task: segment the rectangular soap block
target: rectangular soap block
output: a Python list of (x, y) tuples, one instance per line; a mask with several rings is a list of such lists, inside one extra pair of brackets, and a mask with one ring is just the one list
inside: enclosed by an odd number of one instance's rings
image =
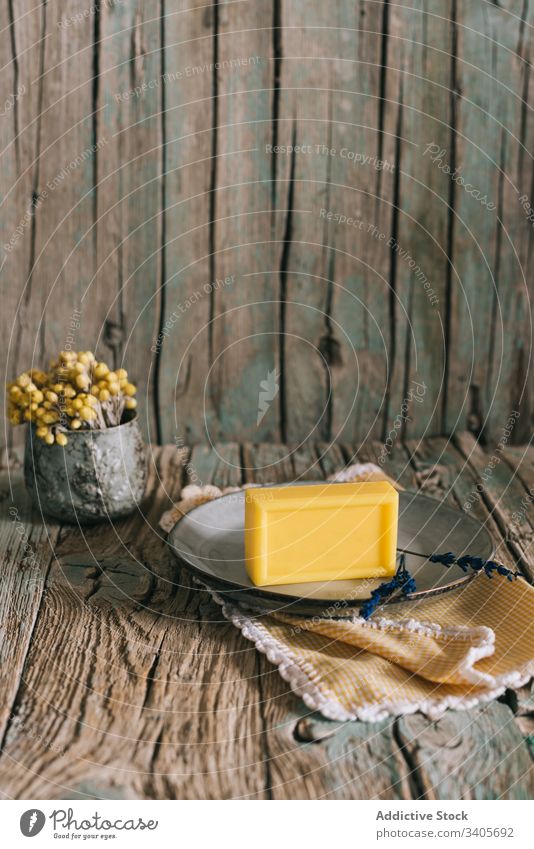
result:
[(247, 490), (245, 504), (245, 553), (247, 574), (256, 586), (362, 578), (379, 578), (394, 575), (396, 567), (398, 508), (398, 493), (388, 481), (252, 488)]

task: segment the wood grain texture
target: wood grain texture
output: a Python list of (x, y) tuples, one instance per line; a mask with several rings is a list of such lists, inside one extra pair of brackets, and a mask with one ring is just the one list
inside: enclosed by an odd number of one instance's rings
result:
[[(451, 711), (435, 723), (420, 716), (399, 718), (398, 735), (406, 749), (405, 754), (416, 769), (415, 773), (421, 798), (485, 798), (528, 798), (530, 791), (525, 788), (534, 786), (534, 772), (525, 737), (509, 705), (493, 702), (467, 713)], [(495, 558), (511, 567), (512, 559), (496, 523), (484, 502), (478, 499), (472, 503), (470, 497), (478, 480), (460, 452), (445, 439), (437, 438), (418, 442), (409, 442), (406, 446), (420, 488), (429, 495), (444, 500), (453, 507), (466, 509), (465, 504), (473, 504), (468, 508), (489, 530), (495, 546)]]
[[(272, 294), (273, 255), (270, 234), (272, 201), (270, 186), (270, 158), (267, 151), (272, 135), (271, 115), (274, 73), (272, 24), (273, 4), (267, 0), (258, 0), (254, 3), (216, 3), (216, 56), (220, 68), (216, 73), (217, 124), (214, 139), (214, 199), (212, 228), (213, 278), (229, 282), (212, 292), (213, 323), (208, 340), (210, 351), (210, 371), (206, 378), (206, 392), (214, 406), (214, 416), (209, 435), (212, 440), (224, 438), (271, 439), (278, 437), (279, 393), (275, 393), (278, 344), (278, 306)], [(269, 407), (259, 418), (259, 393), (270, 372), (273, 376), (272, 391), (267, 392)]]
[[(36, 201), (34, 225), (33, 266), (29, 278), (29, 303), (38, 318), (32, 341), (31, 367), (40, 367), (48, 354), (67, 348), (72, 336), (80, 348), (90, 347), (95, 336), (97, 315), (84, 307), (84, 294), (95, 272), (94, 193), (97, 153), (95, 149), (93, 87), (93, 28), (91, 18), (86, 18), (75, 26), (65, 29), (60, 26), (64, 18), (69, 18), (80, 8), (76, 0), (69, 0), (60, 8), (46, 6), (46, 28), (43, 40), (43, 65), (35, 70), (33, 84), (41, 87), (37, 118), (39, 125), (34, 190)], [(62, 302), (62, 310), (53, 309), (58, 300)], [(75, 327), (77, 317), (84, 328)], [(64, 86), (65, 78), (69, 80), (69, 87)]]
[(330, 371), (329, 334), (329, 300), (333, 283), (329, 269), (331, 251), (329, 246), (326, 220), (321, 215), (321, 209), (329, 206), (331, 175), (331, 157), (322, 151), (331, 149), (332, 111), (335, 84), (332, 75), (332, 58), (335, 54), (335, 31), (331, 27), (331, 12), (325, 4), (303, 4), (291, 0), (280, 4), (279, 27), (279, 85), (276, 136), (273, 140), (281, 148), (274, 156), (275, 193), (277, 209), (284, 210), (276, 220), (276, 239), (282, 241), (279, 251), (281, 320), (280, 333), (280, 358), (283, 371), (281, 392), (282, 416), (282, 438), (290, 442), (302, 439), (328, 439), (332, 383)]
[[(33, 208), (32, 193), (36, 179), (39, 100), (41, 83), (33, 84), (43, 56), (44, 44), (42, 40), (44, 24), (43, 7), (26, 2), (14, 2), (4, 16), (0, 37), (0, 107), (3, 113), (0, 123), (0, 195), (1, 199), (0, 230), (1, 246), (0, 274), (4, 307), (0, 319), (2, 346), (2, 379), (10, 379), (22, 362), (30, 360), (37, 319), (29, 303), (28, 279), (31, 265)], [(23, 436), (20, 432), (10, 431), (2, 435), (2, 446), (22, 445)], [(2, 391), (0, 411), (4, 423), (5, 396)]]
[(164, 274), (159, 334), (155, 343), (157, 376), (156, 400), (160, 438), (164, 443), (179, 439), (188, 443), (206, 440), (206, 424), (212, 425), (213, 413), (210, 398), (205, 392), (209, 371), (209, 344), (212, 295), (213, 246), (212, 199), (213, 170), (217, 160), (213, 155), (214, 121), (218, 101), (213, 97), (214, 73), (208, 69), (215, 62), (213, 9), (202, 0), (195, 0), (183, 11), (165, 5), (163, 57), (165, 81), (162, 87), (162, 105), (164, 109), (164, 239), (163, 250)]
[(89, 336), (88, 348), (98, 346), (116, 366), (124, 364), (139, 385), (140, 409), (144, 434), (156, 442), (158, 435), (155, 412), (155, 356), (151, 349), (158, 339), (160, 317), (162, 264), (163, 144), (163, 67), (159, 0), (144, 0), (138, 4), (111, 4), (103, 6), (95, 22), (94, 58), (97, 73), (93, 79), (96, 115), (96, 140), (102, 145), (97, 158), (98, 181), (95, 190), (98, 274), (84, 301), (84, 315), (96, 315), (100, 320), (95, 341)]
[[(395, 343), (391, 360), (391, 375), (387, 428), (404, 412), (402, 432), (412, 436), (412, 430), (429, 435), (441, 432), (440, 391), (445, 372), (447, 249), (447, 205), (449, 178), (424, 156), (424, 145), (433, 142), (440, 148), (448, 145), (451, 118), (448, 94), (450, 82), (453, 47), (453, 34), (448, 14), (442, 15), (443, 4), (437, 1), (428, 3), (416, 3), (410, 8), (402, 6), (391, 7), (391, 30), (385, 125), (397, 134), (396, 167), (399, 171), (395, 204), (397, 209), (392, 235), (393, 240), (391, 269), (394, 300)], [(431, 303), (420, 274), (430, 281), (437, 298), (437, 305)], [(417, 406), (412, 397), (419, 385), (423, 385)]]
[(420, 715), (402, 718), (399, 722), (399, 735), (403, 743), (403, 750), (417, 771), (419, 798), (432, 799), (498, 799), (503, 798), (522, 799), (531, 798), (534, 775), (531, 756), (524, 738), (516, 724), (510, 707), (496, 703), (487, 708), (481, 708), (466, 712), (451, 712), (436, 723), (430, 722)]
[(17, 728), (30, 740), (38, 736), (38, 729), (32, 721), (26, 722), (19, 709), (19, 697), (26, 678), (26, 660), (43, 595), (46, 578), (54, 555), (53, 550), (58, 538), (59, 528), (56, 524), (46, 525), (40, 523), (37, 516), (32, 510), (19, 473), (11, 476), (3, 470), (0, 485), (0, 546), (2, 569), (2, 591), (0, 595), (1, 649), (0, 677), (3, 696), (0, 711), (0, 734), (3, 742), (10, 729)]
[(532, 582), (534, 578), (534, 556), (532, 550), (532, 542), (534, 531), (534, 518), (525, 487), (502, 457), (502, 449), (498, 447), (486, 455), (470, 434), (462, 433), (455, 437), (456, 442), (466, 460), (473, 468), (477, 477), (477, 483), (471, 492), (470, 501), (481, 500), (486, 503), (499, 526), (501, 533), (509, 543), (511, 549), (517, 559), (517, 563)]
[[(20, 696), (19, 712), (26, 725), (14, 727), (4, 749), (4, 767), (10, 774), (11, 795), (69, 798), (72, 793), (84, 795), (87, 785), (98, 795), (152, 798), (195, 798), (263, 795), (264, 779), (256, 689), (254, 684), (255, 652), (221, 616), (218, 608), (181, 573), (156, 528), (160, 514), (180, 492), (182, 476), (180, 454), (171, 446), (153, 453), (144, 520), (132, 518), (105, 532), (100, 528), (83, 533), (67, 532), (56, 550), (57, 559), (39, 621)], [(29, 740), (24, 728), (39, 728), (45, 743)], [(56, 647), (52, 664), (44, 646), (53, 638)], [(68, 749), (68, 756), (57, 757), (57, 749)]]
[(390, 311), (392, 291), (390, 287), (391, 251), (388, 245), (395, 213), (394, 197), (397, 162), (395, 128), (386, 123), (386, 98), (388, 37), (385, 28), (389, 12), (387, 3), (359, 2), (348, 8), (338, 6), (333, 58), (330, 64), (330, 82), (332, 89), (331, 122), (330, 187), (322, 207), (328, 206), (333, 214), (344, 214), (358, 222), (351, 225), (329, 221), (328, 228), (330, 298), (327, 302), (327, 334), (332, 395), (329, 401), (330, 419), (325, 433), (328, 439), (365, 441), (382, 436), (387, 411), (388, 377), (392, 364)]
[[(489, 5), (485, 0), (449, 0), (400, 6), (381, 0), (323, 4), (313, 0), (259, 0), (207, 4), (197, 0), (178, 10), (163, 0), (108, 4), (80, 17), (78, 0), (61, 5), (2, 0), (7, 13), (0, 40), (2, 282), (6, 281), (1, 348), (7, 376), (55, 355), (60, 346), (91, 347), (115, 363), (124, 361), (140, 386), (140, 407), (146, 434), (160, 442), (300, 440), (360, 442), (383, 439), (398, 422), (403, 436), (436, 435), (466, 428), (496, 443), (512, 408), (521, 413), (511, 441), (529, 440), (533, 426), (532, 265), (533, 230), (528, 204), (533, 204), (533, 5), (522, 0)], [(23, 435), (17, 431), (3, 437), (2, 445), (19, 445)], [(271, 396), (266, 414), (258, 416), (261, 391)]]
[[(11, 493), (6, 477), (1, 484), (0, 550), (3, 554), (2, 628), (3, 690), (7, 695), (2, 715), (3, 750), (0, 756), (0, 791), (17, 798), (426, 798), (531, 798), (531, 762), (527, 735), (531, 733), (531, 697), (526, 688), (502, 701), (470, 712), (450, 712), (437, 723), (418, 715), (375, 723), (335, 723), (309, 712), (288, 688), (274, 666), (222, 618), (219, 607), (193, 583), (172, 558), (157, 527), (159, 517), (179, 495), (184, 483), (211, 483), (227, 487), (249, 482), (321, 479), (343, 467), (354, 452), (349, 446), (218, 443), (214, 446), (152, 448), (149, 452), (149, 481), (142, 512), (107, 528), (43, 527), (36, 516), (30, 516), (18, 472)], [(464, 502), (479, 478), (471, 462), (444, 438), (396, 445), (383, 461), (385, 470), (408, 488), (419, 488), (456, 506)], [(471, 509), (489, 527), (504, 562), (508, 544), (482, 498)], [(382, 454), (380, 442), (358, 447), (358, 459), (375, 462)], [(22, 547), (28, 540), (37, 559), (21, 571)], [(526, 494), (531, 463), (515, 475)], [(13, 504), (19, 510), (20, 527), (7, 512)]]
[[(517, 216), (518, 197), (531, 186), (532, 160), (527, 133), (531, 130), (530, 106), (527, 101), (530, 76), (529, 58), (532, 53), (532, 5), (514, 1), (501, 6), (458, 2), (455, 25), (457, 52), (453, 97), (455, 119), (450, 141), (438, 162), (457, 170), (465, 184), (457, 183), (451, 196), (451, 224), (450, 349), (444, 426), (448, 433), (466, 426), (496, 439), (511, 410), (527, 403), (525, 377), (530, 355), (529, 330), (524, 337), (511, 329), (529, 325), (528, 245), (532, 229), (530, 223)], [(523, 438), (530, 436), (526, 422), (521, 427)]]

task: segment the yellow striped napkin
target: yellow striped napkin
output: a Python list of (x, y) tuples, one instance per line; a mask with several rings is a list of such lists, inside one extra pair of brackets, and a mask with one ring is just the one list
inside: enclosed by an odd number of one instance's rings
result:
[[(331, 719), (376, 721), (389, 716), (422, 711), (432, 718), (438, 718), (447, 708), (466, 709), (495, 698), (507, 687), (520, 687), (534, 675), (534, 588), (522, 579), (511, 582), (499, 576), (490, 579), (481, 573), (460, 589), (427, 599), (382, 607), (369, 622), (357, 617), (340, 620), (254, 613), (212, 593), (228, 619), (274, 664), (295, 693), (302, 697), (308, 707)], [(191, 507), (224, 493), (216, 487), (185, 487), (179, 504), (162, 518), (161, 526), (168, 531)], [(356, 465), (343, 473), (345, 479), (368, 479), (375, 472), (367, 466)]]

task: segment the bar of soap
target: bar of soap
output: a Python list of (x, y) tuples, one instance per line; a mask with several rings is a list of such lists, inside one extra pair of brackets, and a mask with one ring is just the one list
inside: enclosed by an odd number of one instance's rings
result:
[(363, 578), (379, 578), (394, 575), (396, 568), (397, 528), (398, 520), (398, 493), (388, 481), (255, 488), (247, 490), (245, 502), (245, 555), (247, 572), (252, 582), (258, 586)]

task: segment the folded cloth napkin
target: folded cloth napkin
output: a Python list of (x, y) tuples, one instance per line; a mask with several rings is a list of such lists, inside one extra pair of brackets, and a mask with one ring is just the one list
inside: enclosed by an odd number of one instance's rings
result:
[[(386, 717), (422, 711), (432, 718), (440, 717), (447, 708), (468, 709), (497, 697), (508, 687), (520, 687), (534, 675), (534, 588), (524, 580), (509, 581), (497, 576), (491, 579), (480, 573), (461, 589), (427, 599), (382, 607), (369, 622), (356, 615), (350, 619), (310, 618), (256, 612), (229, 602), (210, 590), (227, 618), (274, 664), (295, 693), (301, 697), (309, 708), (320, 712), (328, 719), (377, 721)], [(224, 493), (216, 487), (189, 487), (182, 490), (182, 500), (162, 518), (161, 525), (167, 531), (192, 507)], [(386, 478), (381, 469), (373, 464), (356, 464), (331, 478), (335, 480), (364, 480)]]

